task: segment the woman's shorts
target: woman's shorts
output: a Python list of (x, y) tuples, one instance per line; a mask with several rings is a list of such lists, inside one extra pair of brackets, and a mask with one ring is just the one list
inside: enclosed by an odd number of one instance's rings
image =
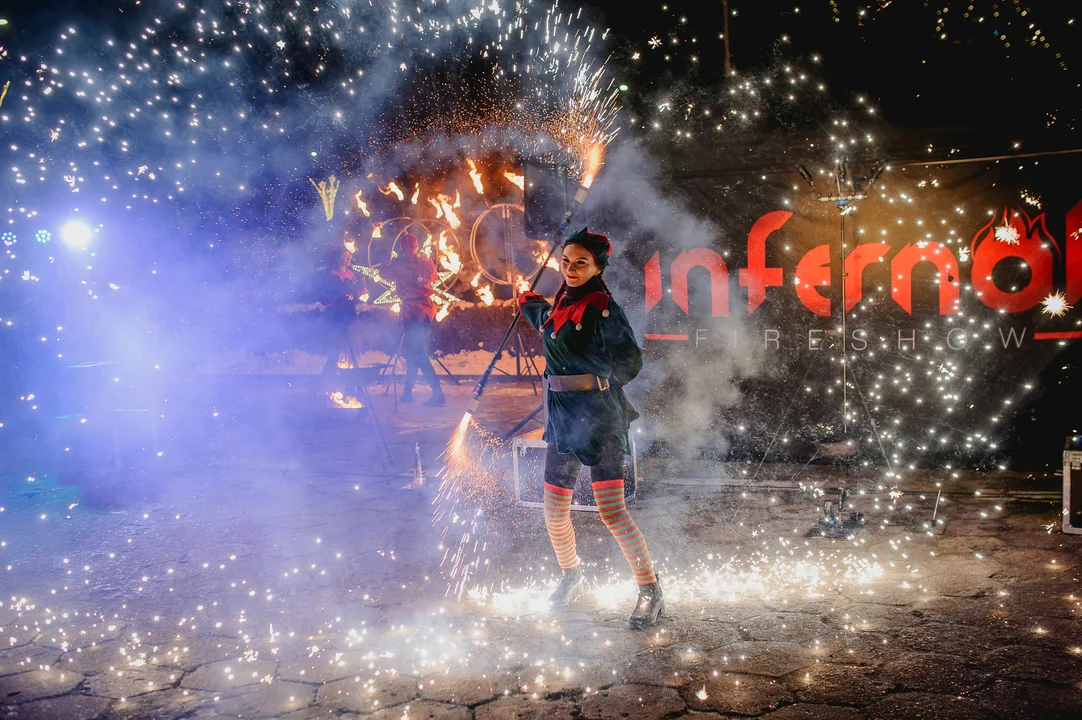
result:
[[(544, 474), (544, 482), (565, 489), (574, 489), (576, 485), (583, 464), (573, 452), (566, 454), (559, 453), (554, 443), (549, 443), (546, 450)], [(591, 467), (591, 482), (624, 478), (625, 455), (621, 447), (607, 446), (602, 449), (599, 463)]]

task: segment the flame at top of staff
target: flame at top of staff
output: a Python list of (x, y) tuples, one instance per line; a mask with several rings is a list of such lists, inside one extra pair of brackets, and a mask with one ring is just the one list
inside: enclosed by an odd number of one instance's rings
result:
[(558, 272), (560, 271), (560, 262), (555, 253), (548, 252), (548, 241), (542, 240), (537, 241), (537, 248), (533, 253), (533, 257), (539, 264), (543, 262), (547, 259), (546, 267)]
[(382, 188), (377, 188), (382, 194), (387, 195), (394, 194), (401, 202), (404, 198), (404, 193), (399, 187), (396, 182), (392, 181), (388, 183), (386, 191)]
[(469, 175), (473, 183), (475, 189), (478, 195), (484, 195), (484, 188), (482, 182), (482, 177), (475, 163), (472, 159), (467, 158), (467, 163), (469, 166)]
[(439, 262), (441, 267), (450, 272), (457, 274), (462, 268), (463, 264), (459, 255), (454, 248), (451, 247), (446, 236), (446, 230), (441, 230), (438, 242)]
[(461, 222), (454, 211), (449, 196), (439, 193), (435, 197), (429, 198), (429, 202), (436, 210), (436, 219), (445, 218), (451, 229), (456, 229), (461, 226)]
[(605, 149), (605, 145), (599, 142), (591, 146), (585, 159), (585, 167), (583, 176), (582, 185), (587, 188), (591, 187), (598, 171), (603, 163)]
[(503, 174), (506, 179), (521, 190), (524, 190), (524, 176), (510, 171), (505, 171)]
[(362, 212), (365, 217), (370, 217), (370, 211), (368, 210), (367, 203), (362, 199), (363, 190), (359, 189), (355, 195), (355, 202), (357, 203), (358, 209)]

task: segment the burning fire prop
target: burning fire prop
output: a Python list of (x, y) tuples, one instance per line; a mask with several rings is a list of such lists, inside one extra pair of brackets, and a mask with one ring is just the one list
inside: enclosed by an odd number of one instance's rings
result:
[(521, 190), (525, 191), (525, 179), (523, 175), (517, 174), (510, 171), (506, 171), (502, 174), (506, 179)]
[[(483, 199), (483, 211), (474, 224), (474, 235), (481, 217), (491, 210), (511, 205), (497, 198), (497, 205), (490, 204), (486, 179), (502, 178), (508, 183), (502, 187), (505, 194), (512, 187), (524, 192), (526, 178), (515, 170), (498, 167), (489, 169), (472, 158), (465, 158), (458, 171), (439, 179), (404, 181), (400, 179), (388, 180), (382, 185), (367, 176), (381, 195), (407, 205), (408, 214), (372, 222), (369, 246), (369, 265), (354, 264), (353, 268), (385, 288), (372, 303), (396, 308), (399, 301), (395, 285), (381, 276), (378, 263), (372, 263), (372, 243), (384, 239), (385, 231), (394, 228), (393, 232), (405, 225), (404, 231), (420, 224), (426, 236), (422, 249), (436, 264), (440, 279), (433, 287), (432, 299), (439, 308), (436, 320), (441, 321), (448, 316), (453, 305), (461, 299), (452, 290), (470, 263), (481, 264), (472, 247), (475, 236), (471, 233), (471, 249), (464, 254), (453, 231), (463, 227), (463, 217), (480, 207), (468, 201), (463, 208), (462, 190), (472, 187), (474, 197)], [(583, 201), (603, 162), (605, 145), (611, 137), (600, 132), (600, 128), (611, 125), (611, 119), (597, 127), (581, 128), (578, 135), (571, 136), (567, 127), (563, 127), (561, 138), (578, 137), (579, 141), (569, 142), (565, 149), (576, 156), (581, 169), (579, 190), (574, 201), (575, 208)], [(491, 307), (496, 298), (492, 284), (480, 284), (481, 276), (487, 274), (482, 266), (480, 273), (473, 269), (469, 287), (480, 303)], [(558, 259), (550, 252), (548, 243), (542, 241), (528, 251), (540, 268), (559, 272)], [(529, 270), (515, 268), (511, 285), (515, 295), (530, 288)], [(379, 214), (364, 198), (364, 188), (359, 188), (353, 196), (357, 211), (367, 219)], [(333, 194), (339, 187), (332, 175), (332, 186), (322, 189), (313, 182), (333, 213)], [(606, 106), (605, 100), (595, 93), (593, 111)], [(347, 235), (346, 246), (352, 254), (357, 251), (356, 243)], [(427, 219), (416, 214), (423, 208), (429, 208)], [(404, 188), (413, 185), (409, 196)]]
[(363, 189), (359, 189), (355, 195), (354, 199), (359, 211), (366, 217), (370, 217), (371, 215), (366, 202), (362, 199)]
[(359, 409), (364, 407), (360, 400), (355, 397), (346, 395), (340, 391), (329, 393), (330, 398), (335, 405), (340, 408), (351, 409)]
[(484, 195), (485, 193), (482, 181), (482, 177), (476, 166), (475, 162), (471, 159), (466, 159), (469, 167), (469, 175), (472, 181), (474, 187), (478, 195)]
[[(373, 262), (373, 243), (410, 231), (422, 238), (422, 252), (435, 261), (440, 280), (433, 288), (432, 300), (440, 308), (435, 319), (440, 322), (449, 315), (453, 305), (461, 299), (453, 289), (460, 280), (465, 284), (469, 277), (461, 274), (469, 268), (473, 277), (468, 286), (480, 303), (489, 306), (496, 302), (492, 284), (482, 284), (479, 279), (485, 274), (467, 266), (480, 263), (470, 250), (463, 250), (454, 234), (480, 209), (482, 217), (490, 208), (506, 206), (506, 200), (495, 206), (490, 204), (486, 176), (493, 180), (503, 178), (508, 184), (490, 191), (496, 201), (515, 188), (522, 190), (525, 186), (525, 176), (497, 161), (493, 169), (472, 158), (465, 158), (462, 165), (441, 177), (417, 180), (392, 179), (380, 184), (367, 176), (381, 195), (402, 204), (402, 216), (372, 221), (369, 245), (369, 264), (354, 264), (353, 268), (384, 287), (383, 292), (376, 295), (373, 304), (395, 306), (399, 301), (394, 284), (381, 276), (378, 263)], [(367, 201), (362, 187), (353, 194), (355, 208), (366, 218), (379, 217), (380, 212)], [(538, 249), (531, 252), (539, 264), (547, 249), (547, 243), (541, 242)], [(523, 269), (514, 285), (519, 292), (529, 284), (522, 277)], [(352, 253), (357, 251), (356, 243), (347, 235), (347, 247)], [(546, 267), (558, 271), (558, 264), (553, 257)], [(484, 205), (469, 201), (470, 197), (480, 198)], [(467, 193), (467, 201), (463, 207), (463, 190)], [(412, 183), (412, 194), (405, 190)], [(395, 256), (393, 241), (391, 255)]]

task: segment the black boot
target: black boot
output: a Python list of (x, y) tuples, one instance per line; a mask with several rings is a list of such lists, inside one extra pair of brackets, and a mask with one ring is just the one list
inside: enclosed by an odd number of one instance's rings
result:
[(412, 403), (413, 399), (412, 388), (405, 388), (402, 394), (399, 399), (400, 402), (405, 403)]
[(655, 578), (655, 582), (651, 584), (638, 586), (638, 598), (636, 606), (628, 619), (628, 624), (631, 629), (644, 629), (654, 625), (664, 609), (664, 596), (659, 583)]
[(581, 591), (585, 584), (585, 579), (581, 567), (564, 570), (563, 575), (555, 590), (549, 598), (549, 606), (553, 609), (565, 609), (571, 601)]
[(428, 400), (423, 403), (423, 405), (431, 407), (440, 406), (444, 405), (446, 401), (445, 396), (442, 392), (434, 393)]

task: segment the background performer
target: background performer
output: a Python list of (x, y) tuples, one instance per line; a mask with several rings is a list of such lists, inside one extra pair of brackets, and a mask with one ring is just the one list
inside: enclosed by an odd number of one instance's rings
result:
[(351, 271), (352, 253), (346, 248), (338, 245), (329, 249), (325, 254), (320, 276), (319, 296), (322, 307), (321, 344), (325, 347), (328, 358), (324, 368), (324, 378), (328, 379), (337, 374), (339, 360), (344, 359), (352, 363), (355, 357), (349, 335), (350, 326), (356, 319), (356, 305), (368, 291), (363, 276), (358, 277)]
[(398, 242), (402, 253), (391, 260), (382, 272), (383, 277), (396, 282), (396, 290), (401, 302), (400, 309), (400, 318), (403, 330), (402, 352), (407, 362), (404, 390), (400, 400), (406, 403), (412, 402), (412, 392), (419, 370), (432, 390), (432, 395), (424, 404), (432, 407), (445, 404), (445, 397), (430, 359), (431, 325), (437, 311), (435, 304), (430, 297), (438, 277), (434, 264), (430, 259), (418, 254), (418, 239), (414, 234), (404, 233)]
[(638, 416), (625, 397), (622, 386), (634, 378), (642, 368), (642, 352), (624, 312), (616, 303), (601, 276), (613, 248), (606, 236), (581, 230), (563, 244), (561, 266), (563, 280), (552, 305), (542, 296), (528, 291), (518, 299), (525, 319), (542, 334), (545, 349), (548, 417), (544, 437), (547, 443), (544, 477), (545, 523), (563, 575), (549, 602), (553, 608), (564, 608), (585, 584), (570, 516), (573, 492), (583, 464), (591, 468), (592, 487), (601, 519), (618, 543), (638, 583), (638, 602), (628, 621), (632, 629), (653, 626), (665, 605), (645, 539), (627, 510), (624, 497), (624, 456), (629, 453), (628, 426)]

